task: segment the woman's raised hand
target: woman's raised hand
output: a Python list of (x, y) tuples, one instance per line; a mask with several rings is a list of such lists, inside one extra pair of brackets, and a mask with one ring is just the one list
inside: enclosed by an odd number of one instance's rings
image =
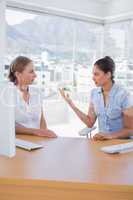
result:
[(59, 91), (61, 95), (65, 100), (66, 102), (71, 103), (71, 98), (70, 100), (69, 94), (65, 94), (65, 92), (63, 88), (61, 88), (63, 89), (59, 88)]

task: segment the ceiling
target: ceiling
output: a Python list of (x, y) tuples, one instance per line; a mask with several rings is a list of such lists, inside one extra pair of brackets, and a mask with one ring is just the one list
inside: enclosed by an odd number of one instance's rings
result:
[[(108, 3), (112, 0), (94, 0), (95, 2), (104, 3)], [(88, 0), (91, 1), (93, 0)]]

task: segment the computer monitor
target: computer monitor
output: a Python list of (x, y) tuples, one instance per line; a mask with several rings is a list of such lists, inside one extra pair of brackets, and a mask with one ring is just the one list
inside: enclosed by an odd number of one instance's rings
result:
[(7, 81), (1, 81), (0, 84), (0, 155), (4, 155), (9, 157), (13, 157), (15, 154), (15, 116), (15, 97), (14, 95), (15, 89), (12, 83)]

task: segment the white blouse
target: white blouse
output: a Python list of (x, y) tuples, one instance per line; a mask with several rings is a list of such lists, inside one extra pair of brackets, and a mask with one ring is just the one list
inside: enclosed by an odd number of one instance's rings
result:
[(40, 122), (42, 110), (42, 98), (41, 91), (37, 88), (30, 86), (29, 88), (30, 98), (29, 96), (29, 101), (28, 103), (24, 100), (22, 95), (23, 95), (21, 91), (16, 87), (16, 98), (15, 115), (15, 122), (28, 128), (40, 128)]

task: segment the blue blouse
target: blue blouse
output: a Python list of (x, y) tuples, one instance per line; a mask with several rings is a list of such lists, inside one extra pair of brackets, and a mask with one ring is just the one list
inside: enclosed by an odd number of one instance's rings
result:
[(123, 113), (122, 115), (123, 110), (131, 106), (131, 102), (130, 101), (128, 92), (123, 88), (118, 85), (114, 84), (113, 85), (109, 93), (109, 98), (108, 105), (105, 106), (104, 104), (104, 100), (101, 86), (97, 88), (92, 90), (91, 95), (91, 101), (94, 107), (94, 110), (98, 120), (99, 131), (105, 133), (111, 133), (119, 131), (122, 129), (123, 129)]

